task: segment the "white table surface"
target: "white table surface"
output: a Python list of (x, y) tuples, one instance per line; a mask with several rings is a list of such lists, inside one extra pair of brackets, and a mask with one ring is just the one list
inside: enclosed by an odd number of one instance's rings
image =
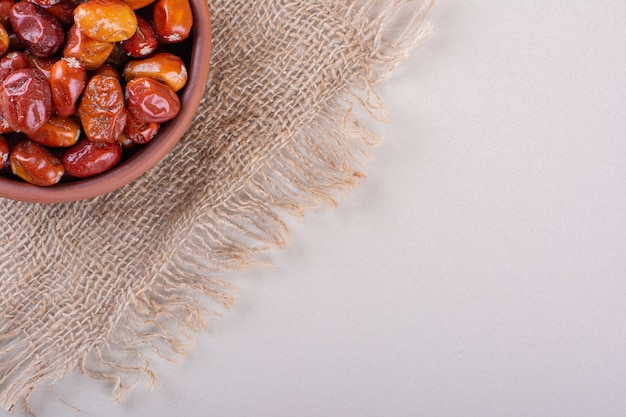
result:
[(626, 411), (626, 4), (621, 0), (526, 0), (441, 0), (430, 18), (436, 25), (436, 37), (420, 47), (379, 89), (391, 115), (389, 124), (375, 129), (386, 138), (383, 145), (373, 150), (374, 160), (365, 168), (369, 177), (343, 199), (337, 209), (323, 207), (292, 221), (292, 241), (284, 250), (272, 252), (273, 269), (260, 268), (231, 277), (241, 288), (237, 305), (198, 339), (189, 356), (178, 364), (159, 363), (160, 384), (151, 392), (139, 387), (119, 405), (110, 401), (110, 394), (103, 384), (71, 378), (56, 391), (83, 411), (78, 413), (55, 401), (32, 404), (42, 416), (260, 417), (317, 416), (471, 417), (530, 416), (624, 416)]

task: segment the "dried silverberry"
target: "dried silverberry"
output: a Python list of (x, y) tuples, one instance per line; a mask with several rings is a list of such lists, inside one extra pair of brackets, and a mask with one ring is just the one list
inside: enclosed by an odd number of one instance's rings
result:
[(60, 181), (64, 174), (64, 168), (60, 160), (44, 147), (30, 140), (25, 140), (20, 142), (15, 146), (10, 155), (10, 164), (12, 172), (21, 179), (35, 185), (44, 186), (54, 185)]
[(63, 56), (69, 58), (74, 58), (82, 62), (85, 66), (87, 70), (93, 70), (101, 66), (107, 59), (113, 50), (115, 45), (114, 43), (100, 41), (91, 38), (86, 35), (74, 24), (68, 31), (66, 44), (63, 50)]
[(0, 26), (0, 55), (4, 54), (9, 50), (10, 46), (10, 39), (9, 34), (6, 29), (1, 23)]
[(51, 95), (50, 84), (43, 74), (39, 70), (31, 68), (26, 68), (15, 71), (8, 75), (0, 86), (0, 111), (12, 129), (18, 132), (30, 133), (39, 129), (49, 118), (51, 114)]
[(100, 174), (109, 170), (120, 161), (122, 154), (122, 147), (117, 141), (113, 142), (93, 141), (83, 139), (75, 145), (69, 148), (64, 154), (62, 161), (64, 167), (67, 173), (73, 177), (82, 178), (89, 177)]
[(124, 103), (124, 97), (122, 88), (118, 80), (112, 77), (98, 75), (94, 75), (89, 81), (81, 98), (77, 113), (80, 119), (84, 132), (89, 140), (98, 140), (111, 142), (115, 142), (117, 138), (122, 132), (126, 123), (127, 115)]
[(190, 4), (188, 0), (157, 0), (153, 6), (153, 20), (154, 28), (160, 43), (167, 44), (178, 43), (188, 38), (193, 24), (193, 18)]
[(50, 71), (50, 82), (52, 95), (51, 95), (53, 111), (58, 115), (64, 117), (70, 116), (74, 114), (76, 110), (76, 104), (86, 85), (87, 74), (85, 65), (74, 58), (62, 58), (53, 65)]
[(42, 145), (50, 147), (66, 147), (74, 145), (79, 139), (81, 131), (80, 126), (74, 118), (66, 117), (52, 116), (41, 128), (27, 135), (32, 140)]
[(55, 54), (61, 47), (65, 38), (64, 30), (60, 22), (49, 12), (43, 8), (35, 4), (28, 1), (21, 1), (14, 4), (10, 12), (10, 20), (13, 30), (20, 41), (30, 51), (35, 55), (41, 57), (49, 57)]
[(126, 105), (128, 112), (138, 119), (148, 123), (152, 122), (161, 123), (171, 120), (177, 115), (180, 109), (180, 102), (178, 97), (169, 86), (153, 79), (149, 78), (137, 78), (128, 82), (126, 86)]
[(133, 113), (129, 113), (127, 123), (125, 127), (124, 132), (129, 139), (138, 144), (145, 144), (151, 141), (157, 134), (160, 128), (160, 123), (154, 122), (146, 122), (135, 117)]
[(137, 16), (138, 25), (135, 34), (130, 38), (121, 42), (121, 46), (128, 55), (134, 58), (144, 58), (150, 55), (156, 51), (158, 44), (156, 33), (149, 22), (139, 16)]
[(76, 7), (74, 11), (74, 19), (75, 23), (83, 33), (91, 38), (104, 42), (118, 42), (128, 39), (133, 36), (137, 28), (137, 19), (135, 14), (125, 1), (117, 0), (87, 0)]
[(161, 52), (140, 60), (132, 60), (127, 63), (124, 69), (124, 78), (128, 81), (137, 78), (146, 77), (155, 79), (166, 84), (176, 92), (183, 88), (187, 81), (187, 70), (182, 60), (179, 56), (166, 52)]

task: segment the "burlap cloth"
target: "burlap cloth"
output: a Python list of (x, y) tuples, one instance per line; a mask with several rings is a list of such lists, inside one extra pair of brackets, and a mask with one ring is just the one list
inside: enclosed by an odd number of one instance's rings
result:
[(214, 35), (209, 82), (197, 116), (180, 143), (159, 165), (120, 191), (86, 201), (45, 206), (1, 200), (0, 363), (0, 404), (7, 409), (24, 402), (35, 387), (51, 384), (77, 366), (85, 376), (109, 381), (116, 397), (138, 380), (154, 378), (149, 364), (155, 350), (164, 357), (183, 354), (186, 341), (213, 315), (231, 304), (233, 290), (220, 279), (220, 270), (245, 268), (257, 260), (258, 252), (285, 244), (288, 231), (281, 217), (287, 214), (301, 215), (307, 208), (330, 201), (360, 180), (364, 151), (375, 139), (359, 126), (352, 109), (358, 105), (375, 117), (384, 117), (384, 110), (372, 87), (406, 57), (407, 51), (430, 32), (424, 17), (432, 4), (407, 1), (218, 0), (209, 2)]

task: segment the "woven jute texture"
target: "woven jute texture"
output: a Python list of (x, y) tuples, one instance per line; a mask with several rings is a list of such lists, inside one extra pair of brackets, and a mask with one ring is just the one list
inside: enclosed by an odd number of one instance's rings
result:
[(300, 215), (313, 206), (334, 201), (364, 176), (360, 173), (368, 147), (378, 140), (359, 125), (353, 110), (360, 106), (368, 117), (385, 118), (384, 109), (372, 87), (407, 56), (408, 51), (431, 32), (425, 18), (433, 3), (412, 1), (218, 0), (209, 2), (213, 31), (213, 50), (210, 77), (200, 109), (182, 140), (160, 164), (121, 190), (87, 201), (46, 205), (1, 200), (0, 363), (0, 405), (7, 409), (26, 403), (30, 393), (41, 385), (50, 385), (77, 367), (86, 377), (109, 381), (114, 396), (118, 396), (138, 381), (154, 379), (149, 362), (156, 356), (175, 357), (185, 353), (186, 342), (214, 316), (232, 304), (234, 290), (219, 278), (223, 270), (241, 270), (258, 261), (263, 251), (284, 245), (289, 235), (283, 216)]

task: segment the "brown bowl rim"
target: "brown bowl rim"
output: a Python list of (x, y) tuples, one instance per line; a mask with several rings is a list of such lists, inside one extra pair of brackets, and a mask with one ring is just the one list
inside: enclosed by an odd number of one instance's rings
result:
[(192, 37), (193, 44), (188, 72), (191, 76), (181, 95), (181, 103), (184, 107), (174, 120), (167, 123), (153, 140), (133, 156), (107, 172), (94, 177), (58, 184), (48, 187), (42, 187), (0, 176), (0, 197), (26, 202), (39, 203), (58, 203), (90, 199), (116, 190), (135, 180), (163, 159), (182, 137), (194, 118), (203, 96), (208, 79), (211, 51), (211, 29), (208, 5), (205, 0), (190, 0), (194, 18)]

